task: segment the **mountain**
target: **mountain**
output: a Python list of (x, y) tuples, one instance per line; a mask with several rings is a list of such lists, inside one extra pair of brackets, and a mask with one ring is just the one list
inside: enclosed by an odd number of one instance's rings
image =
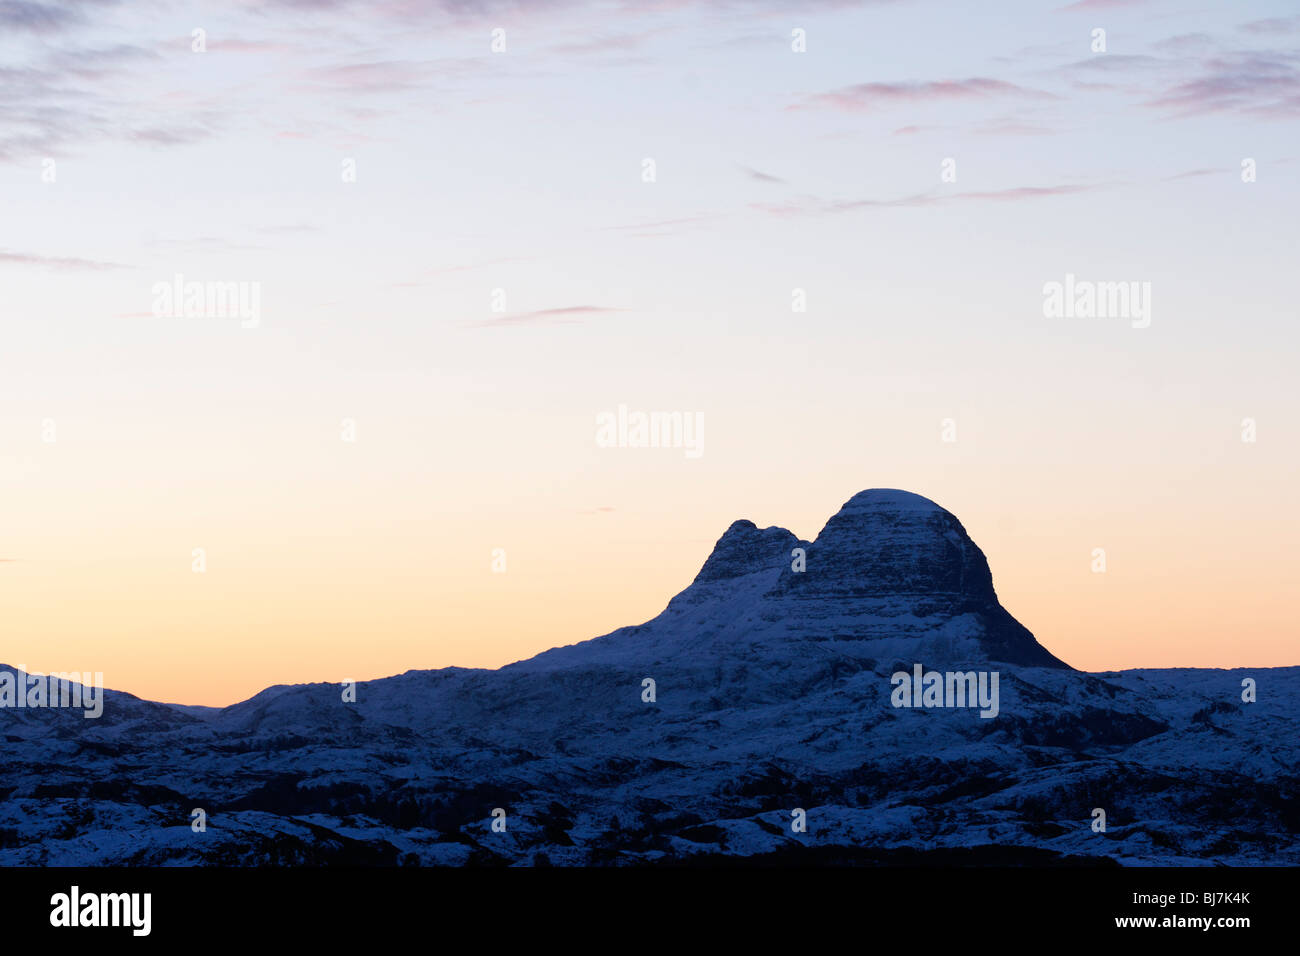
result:
[[(783, 529), (737, 521), (726, 529), (693, 581), (653, 620), (495, 670), (444, 668), (360, 683), (353, 703), (332, 683), (274, 687), (225, 709), (176, 707), (107, 691), (100, 719), (63, 709), (0, 709), (0, 864), (638, 864), (684, 862), (1210, 864), (1300, 862), (1300, 812), (1292, 798), (1300, 781), (1300, 668), (1081, 673), (1054, 657), (1000, 605), (985, 557), (955, 517), (923, 496), (876, 488), (851, 497), (810, 543)], [(940, 676), (918, 682), (912, 707), (898, 705), (917, 668)], [(923, 685), (951, 705), (924, 707)], [(975, 702), (976, 687), (997, 695), (991, 708)], [(206, 832), (189, 825), (195, 808), (206, 811)], [(1257, 701), (1243, 701), (1245, 678), (1255, 681)], [(1105, 832), (1092, 829), (1097, 807), (1106, 812)], [(505, 832), (491, 827), (497, 808), (504, 813)]]

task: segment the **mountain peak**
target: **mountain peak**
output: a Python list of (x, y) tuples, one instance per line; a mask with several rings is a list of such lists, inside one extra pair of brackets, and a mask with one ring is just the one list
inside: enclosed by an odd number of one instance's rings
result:
[(699, 584), (735, 578), (761, 571), (769, 571), (788, 561), (791, 550), (801, 544), (796, 536), (786, 529), (775, 526), (761, 529), (748, 519), (741, 519), (732, 523), (717, 541), (712, 552), (692, 584)]
[(818, 562), (816, 580), (822, 587), (858, 595), (923, 596), (995, 600), (991, 576), (985, 558), (956, 517), (926, 497), (895, 489), (870, 489), (854, 495), (828, 521), (810, 548), (809, 563)]
[[(729, 624), (699, 623), (699, 632), (714, 635), (737, 628), (751, 640), (765, 633), (780, 641), (864, 640), (884, 653), (926, 655), (927, 662), (945, 657), (994, 660), (1031, 666), (1068, 667), (1042, 647), (999, 603), (986, 557), (954, 515), (922, 495), (898, 489), (874, 488), (856, 493), (834, 514), (811, 544), (780, 527), (759, 528), (750, 520), (735, 520), (720, 538), (692, 584), (669, 604), (674, 613), (688, 609), (707, 615), (712, 607)], [(677, 621), (682, 636), (693, 630)], [(796, 561), (793, 549), (803, 548), (803, 556)]]
[(875, 488), (861, 491), (849, 499), (840, 509), (840, 513), (880, 510), (903, 511), (944, 512), (943, 508), (929, 499), (914, 493), (897, 489)]

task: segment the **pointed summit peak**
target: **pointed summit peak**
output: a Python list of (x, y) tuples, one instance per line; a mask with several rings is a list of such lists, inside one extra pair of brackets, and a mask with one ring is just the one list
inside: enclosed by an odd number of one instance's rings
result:
[(790, 550), (800, 544), (795, 535), (786, 529), (774, 526), (759, 530), (752, 521), (741, 519), (732, 523), (718, 540), (710, 556), (694, 580), (694, 584), (733, 578), (761, 571), (773, 570), (788, 565)]

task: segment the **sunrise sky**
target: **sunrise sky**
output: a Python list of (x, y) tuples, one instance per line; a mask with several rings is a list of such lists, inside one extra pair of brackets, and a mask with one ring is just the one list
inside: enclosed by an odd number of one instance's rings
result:
[[(347, 3), (132, 3), (0, 3), (0, 662), (41, 670), (103, 671), (106, 685), (155, 699), (224, 706), (274, 683), (376, 678), (418, 667), (495, 666), (648, 619), (689, 582), (728, 523), (743, 517), (809, 538), (857, 490), (893, 486), (928, 496), (955, 514), (988, 556), (1001, 602), (1057, 656), (1080, 668), (1300, 665), (1293, 606), (1300, 534), (1295, 263), (1300, 212), (1300, 19), (1291, 3), (1003, 3), (996, 18), (963, 3)], [(1151, 283), (1150, 327), (1119, 317), (1045, 318), (1043, 286), (1066, 278)], [(622, 406), (703, 416), (704, 450), (597, 447), (595, 417)], [(188, 281), (257, 284), (259, 319), (155, 316), (155, 284)]]

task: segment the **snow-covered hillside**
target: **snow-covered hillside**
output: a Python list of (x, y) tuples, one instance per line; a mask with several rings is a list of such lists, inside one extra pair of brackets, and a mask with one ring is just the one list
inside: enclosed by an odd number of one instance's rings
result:
[[(361, 683), (353, 703), (334, 685), (281, 686), (222, 710), (168, 706), (109, 691), (99, 720), (57, 709), (0, 709), (0, 864), (522, 863), (587, 864), (731, 859), (839, 863), (944, 862), (1299, 863), (1300, 668), (1080, 673), (1054, 657), (998, 603), (987, 562), (955, 517), (925, 498), (899, 491), (871, 489), (852, 497), (810, 544), (785, 531), (737, 520), (723, 535), (695, 580), (654, 620), (492, 671), (450, 668)], [(981, 718), (978, 707), (896, 707), (891, 676), (925, 670), (998, 674), (997, 715)], [(206, 833), (190, 828), (196, 807), (207, 813)], [(1244, 678), (1255, 681), (1257, 701), (1242, 701)], [(1106, 831), (1092, 829), (1096, 808), (1106, 811)], [(492, 827), (496, 808), (504, 810), (505, 832)]]

